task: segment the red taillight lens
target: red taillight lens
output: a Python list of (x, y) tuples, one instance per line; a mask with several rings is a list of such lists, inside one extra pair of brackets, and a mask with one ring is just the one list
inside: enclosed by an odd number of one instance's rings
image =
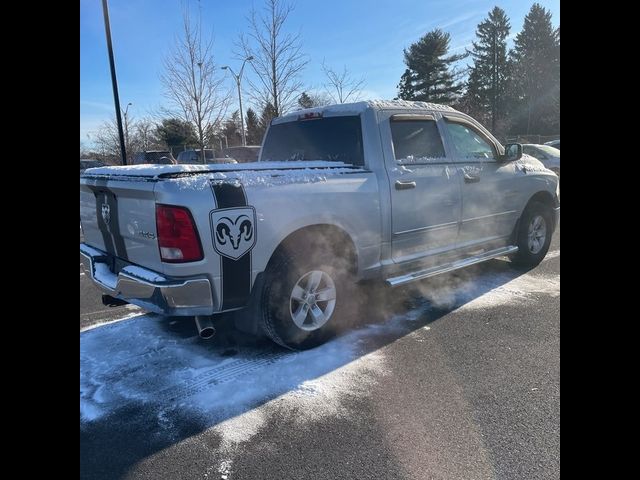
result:
[(203, 254), (201, 245), (197, 230), (190, 211), (184, 207), (156, 204), (156, 217), (157, 235), (161, 258), (163, 262), (176, 263), (190, 262), (202, 260)]

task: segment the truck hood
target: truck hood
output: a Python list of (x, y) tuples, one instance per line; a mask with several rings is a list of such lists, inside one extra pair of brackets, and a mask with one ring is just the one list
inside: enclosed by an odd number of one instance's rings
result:
[(135, 177), (158, 178), (183, 174), (240, 172), (247, 171), (288, 170), (313, 169), (340, 168), (354, 168), (353, 165), (340, 162), (320, 161), (260, 162), (255, 162), (236, 164), (172, 165), (146, 165), (116, 166), (93, 168), (87, 169), (82, 176), (87, 177)]

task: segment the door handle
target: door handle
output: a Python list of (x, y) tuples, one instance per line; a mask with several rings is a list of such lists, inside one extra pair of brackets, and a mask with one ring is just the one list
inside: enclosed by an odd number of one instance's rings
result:
[(398, 179), (395, 183), (395, 188), (398, 190), (402, 190), (411, 189), (416, 187), (416, 182), (414, 181), (407, 182), (403, 182), (399, 180)]
[(470, 175), (470, 174), (465, 172), (464, 175), (464, 179), (465, 183), (476, 183), (480, 181), (480, 176)]

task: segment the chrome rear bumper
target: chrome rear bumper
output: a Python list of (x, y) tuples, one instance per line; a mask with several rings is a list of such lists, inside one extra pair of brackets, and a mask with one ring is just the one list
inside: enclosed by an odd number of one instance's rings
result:
[(80, 251), (83, 267), (92, 280), (101, 290), (110, 295), (141, 307), (152, 312), (168, 315), (184, 316), (199, 315), (210, 315), (214, 313), (214, 305), (211, 285), (209, 279), (200, 277), (188, 278), (177, 278), (169, 277), (141, 267), (130, 265), (121, 269), (117, 275), (110, 270), (106, 253), (82, 243), (80, 243)]

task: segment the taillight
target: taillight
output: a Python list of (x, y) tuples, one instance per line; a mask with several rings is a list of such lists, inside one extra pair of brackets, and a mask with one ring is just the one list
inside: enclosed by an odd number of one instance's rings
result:
[(176, 263), (191, 262), (201, 260), (203, 256), (202, 248), (196, 227), (191, 214), (187, 208), (177, 206), (156, 204), (156, 219), (157, 235), (161, 258), (163, 262)]

